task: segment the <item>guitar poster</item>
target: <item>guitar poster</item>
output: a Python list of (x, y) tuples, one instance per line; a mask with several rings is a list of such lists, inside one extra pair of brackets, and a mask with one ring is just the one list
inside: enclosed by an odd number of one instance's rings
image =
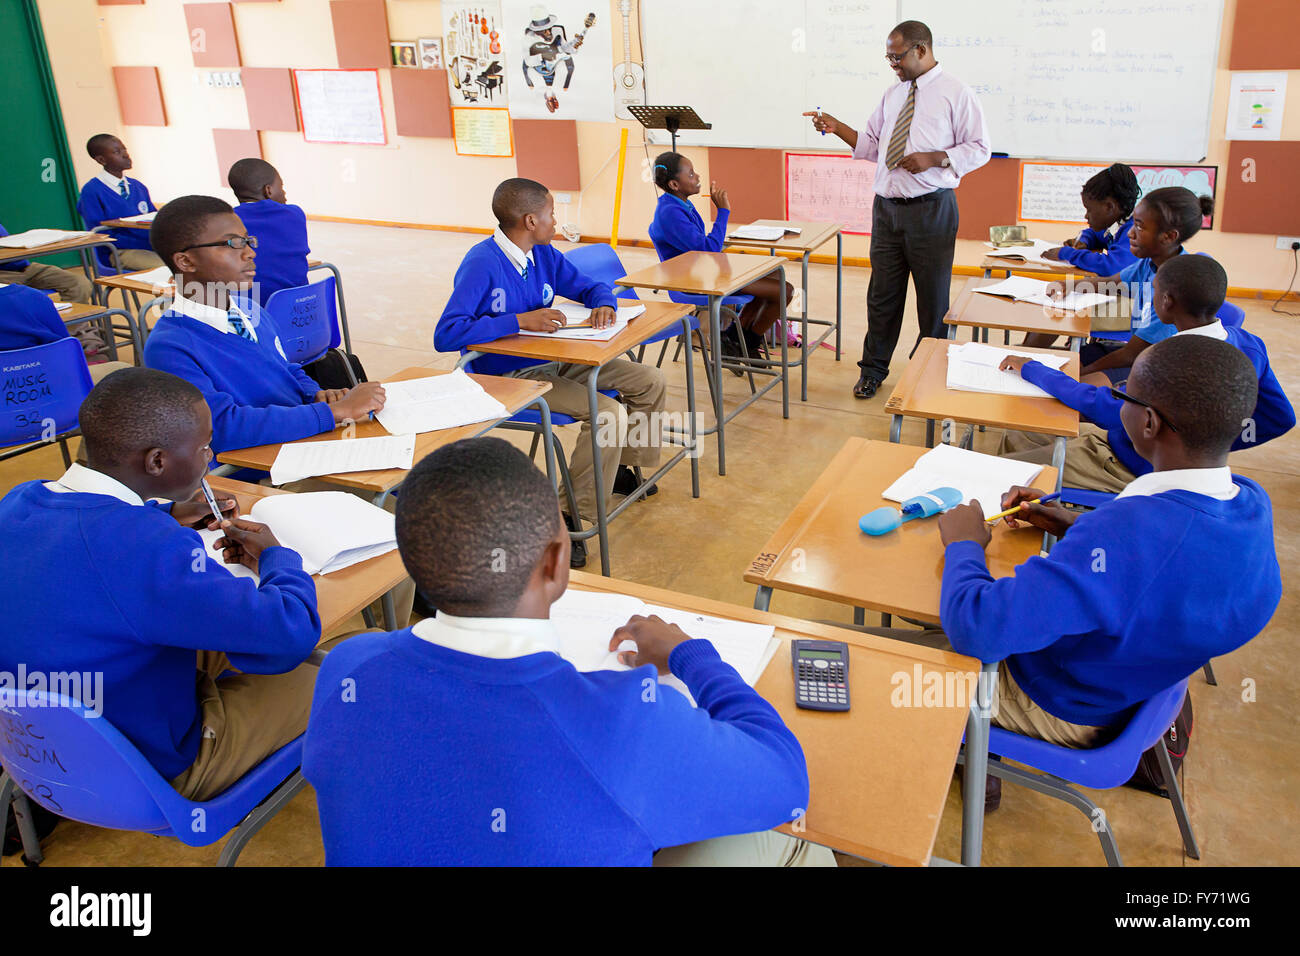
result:
[(507, 59), (504, 53), (501, 5), (495, 2), (470, 3), (457, 0), (444, 0), (441, 5), (443, 24), (443, 55), (447, 71), (452, 108), (504, 108), (509, 105), (507, 95), (516, 78), (507, 76)]
[(500, 0), (502, 36), (512, 94), (510, 112), (515, 119), (557, 119), (613, 122), (614, 116), (612, 38), (613, 25), (609, 15), (610, 3), (591, 0), (552, 0), (543, 4), (532, 0)]

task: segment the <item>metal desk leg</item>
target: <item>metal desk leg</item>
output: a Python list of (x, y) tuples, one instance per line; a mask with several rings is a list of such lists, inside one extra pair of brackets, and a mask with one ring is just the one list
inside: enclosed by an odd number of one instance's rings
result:
[(604, 486), (599, 437), (599, 411), (598, 402), (599, 396), (597, 388), (599, 367), (593, 367), (587, 378), (589, 404), (590, 424), (589, 428), (593, 460), (593, 479), (596, 483), (596, 496), (597, 525), (601, 559), (602, 573), (607, 578), (610, 574), (610, 566), (606, 509), (606, 494)]
[[(788, 351), (789, 347), (788, 334), (782, 334), (781, 339), (782, 365), (781, 370), (783, 415), (784, 420), (789, 418), (789, 372)], [(781, 307), (780, 312), (780, 325), (783, 331), (787, 331), (788, 316), (783, 292), (785, 283), (785, 268), (783, 264), (778, 267), (778, 277), (779, 287), (782, 291), (780, 298)], [(807, 304), (805, 299), (803, 330), (806, 342), (807, 328)], [(804, 367), (805, 386), (805, 400), (806, 398), (806, 363)], [(807, 354), (806, 348), (802, 359), (806, 362)]]
[(1063, 482), (1063, 474), (1066, 451), (1066, 440), (1064, 436), (1057, 436), (1054, 443), (1052, 459), (1052, 467), (1057, 469), (1058, 474), (1055, 491), (1059, 493), (1061, 491)]
[(385, 627), (390, 631), (395, 631), (405, 626), (405, 622), (397, 623), (392, 589), (383, 595), (381, 601), (383, 613), (385, 621)]
[(855, 626), (861, 627), (865, 625), (865, 608), (855, 606), (853, 609), (853, 622)]
[(759, 585), (757, 588), (753, 606), (755, 610), (766, 611), (769, 609), (772, 595), (772, 587)]
[(890, 429), (889, 441), (895, 443), (899, 443), (901, 439), (902, 416), (896, 413), (892, 418)]
[(989, 730), (993, 694), (997, 679), (997, 662), (983, 664), (976, 688), (976, 699), (973, 703), (968, 717), (963, 768), (963, 811), (961, 861), (965, 866), (979, 866), (981, 861), (984, 814), (984, 798), (987, 775)]
[(349, 329), (341, 273), (333, 263), (327, 262), (320, 262), (315, 269), (328, 269), (333, 275), (336, 281), (336, 296), (341, 330), (344, 342), (344, 349), (351, 354), (350, 330)]
[(713, 360), (711, 373), (714, 381), (713, 396), (718, 448), (718, 474), (722, 476), (726, 474), (725, 463), (725, 417), (723, 407), (722, 355), (721, 346), (721, 310), (722, 296), (709, 295), (711, 349)]
[(935, 419), (926, 419), (926, 448), (934, 448), (934, 443)]
[(808, 398), (808, 380), (809, 344), (808, 321), (809, 305), (808, 282), (808, 271), (810, 251), (805, 251), (802, 258), (801, 269), (801, 294), (803, 298), (803, 303), (801, 319), (802, 350), (801, 363), (801, 401), (806, 402)]
[(842, 233), (837, 232), (836, 239), (837, 243), (836, 264), (836, 321), (835, 356), (837, 363), (841, 358), (842, 298), (842, 271), (843, 267), (842, 244)]
[[(697, 411), (693, 372), (693, 332), (688, 316), (681, 320), (685, 345), (685, 363), (688, 423), (687, 432), (691, 451), (689, 456), (690, 460), (692, 487), (692, 498), (700, 498), (699, 455), (697, 428)], [(705, 370), (707, 376), (707, 366)]]
[(558, 489), (556, 462), (552, 436), (552, 428), (551, 415), (548, 403), (540, 396), (527, 407), (537, 407), (541, 420), (541, 434), (540, 439), (545, 448), (545, 455), (546, 473), (551, 482), (554, 489)]
[(1082, 341), (1082, 336), (1075, 336), (1070, 339), (1070, 350), (1077, 354), (1080, 352)]

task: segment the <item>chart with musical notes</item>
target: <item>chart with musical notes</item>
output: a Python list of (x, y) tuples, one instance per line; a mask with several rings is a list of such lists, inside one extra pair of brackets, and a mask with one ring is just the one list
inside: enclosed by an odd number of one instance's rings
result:
[(868, 236), (871, 232), (874, 189), (875, 163), (853, 159), (849, 156), (787, 152), (785, 158), (786, 219), (790, 221), (836, 221), (846, 224), (843, 233)]

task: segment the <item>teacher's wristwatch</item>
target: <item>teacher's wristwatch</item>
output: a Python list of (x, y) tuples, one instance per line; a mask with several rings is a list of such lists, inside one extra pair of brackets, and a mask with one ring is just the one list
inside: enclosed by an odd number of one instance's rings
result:
[(949, 157), (945, 153), (942, 159), (940, 160), (939, 165), (944, 168), (948, 168), (951, 165)]

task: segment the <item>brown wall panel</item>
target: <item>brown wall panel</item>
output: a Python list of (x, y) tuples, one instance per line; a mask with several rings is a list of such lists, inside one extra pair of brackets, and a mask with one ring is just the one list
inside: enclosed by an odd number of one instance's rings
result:
[[(784, 182), (784, 151), (777, 149), (710, 148), (708, 156), (709, 179), (727, 190), (731, 208), (730, 223), (743, 224), (762, 218), (781, 220), (785, 218)], [(707, 198), (710, 182), (701, 181), (701, 193)], [(706, 208), (711, 209), (707, 204), (698, 207), (703, 215)]]
[(1017, 222), (1020, 160), (1010, 158), (994, 158), (982, 167), (964, 176), (959, 187), (955, 191), (959, 209), (959, 221), (958, 238), (988, 240), (990, 225), (1012, 225)]
[(1238, 71), (1300, 69), (1300, 43), (1295, 42), (1300, 31), (1300, 3), (1295, 0), (1237, 0), (1228, 68)]
[(331, 0), (330, 7), (339, 69), (363, 69), (392, 67), (389, 42), (385, 0)]
[(1222, 192), (1222, 218), (1219, 228), (1226, 232), (1240, 232), (1282, 235), (1300, 235), (1300, 190), (1293, 189), (1295, 171), (1300, 168), (1300, 142), (1275, 142), (1235, 141), (1230, 144), (1229, 159), (1219, 181)]
[(123, 124), (127, 126), (167, 126), (166, 115), (161, 93), (157, 68), (149, 66), (114, 66), (113, 75)]
[(184, 6), (190, 48), (195, 66), (224, 68), (241, 66), (241, 62), (234, 24), (232, 6), (228, 3), (191, 3)]
[(241, 80), (245, 93), (249, 117), (249, 126), (254, 130), (297, 131), (299, 127), (296, 109), (291, 71), (286, 68), (246, 68), (241, 69)]
[(572, 120), (512, 120), (517, 175), (542, 183), (553, 191), (575, 191), (581, 189), (576, 122)]
[(447, 73), (443, 70), (394, 69), (391, 74), (396, 130), (398, 136), (450, 138), (453, 133)]
[(231, 166), (240, 159), (249, 158), (262, 158), (262, 154), (259, 133), (255, 130), (229, 129), (213, 129), (213, 136), (217, 159), (220, 186), (227, 186), (227, 175)]

